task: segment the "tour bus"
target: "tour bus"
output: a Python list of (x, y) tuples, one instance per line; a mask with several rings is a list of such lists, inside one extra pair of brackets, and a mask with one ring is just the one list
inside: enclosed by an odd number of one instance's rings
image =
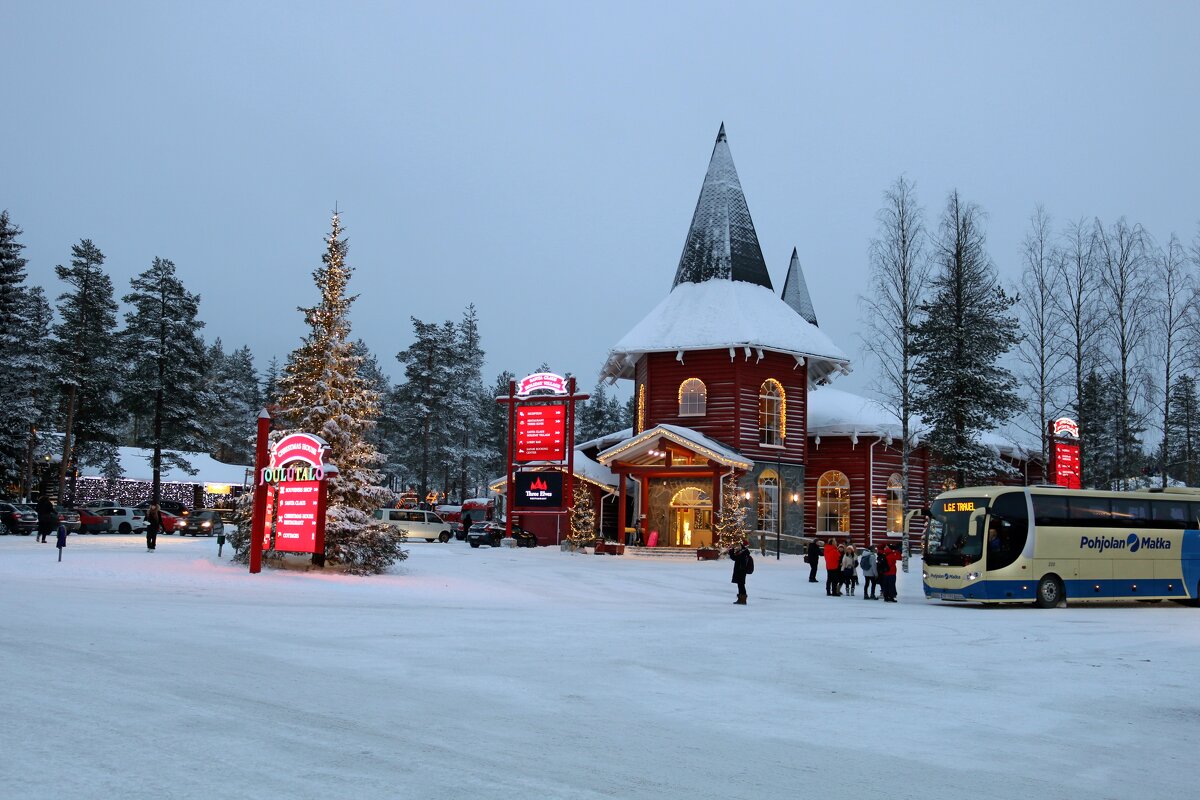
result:
[(927, 598), (986, 603), (1034, 602), (1038, 607), (1049, 608), (1069, 600), (1196, 600), (1200, 595), (1200, 490), (1173, 489), (1131, 492), (1072, 490), (1056, 487), (1022, 487), (994, 486), (958, 489), (940, 494), (929, 509), (930, 521), (924, 556), (924, 591)]

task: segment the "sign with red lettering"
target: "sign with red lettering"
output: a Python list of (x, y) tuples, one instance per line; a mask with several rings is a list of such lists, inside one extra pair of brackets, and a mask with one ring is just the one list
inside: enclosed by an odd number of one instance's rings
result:
[(565, 378), (553, 373), (544, 372), (529, 375), (519, 381), (515, 392), (518, 397), (526, 397), (536, 392), (545, 392), (550, 394), (567, 395), (567, 382)]
[(546, 471), (544, 472), (518, 472), (515, 476), (515, 489), (514, 508), (531, 509), (558, 509), (562, 507), (563, 493), (563, 473), (556, 471)]
[(1082, 485), (1080, 473), (1080, 448), (1077, 443), (1061, 440), (1053, 440), (1051, 445), (1052, 455), (1052, 473), (1055, 484), (1071, 489), (1080, 489)]
[(540, 461), (560, 461), (565, 458), (566, 436), (566, 404), (551, 404), (549, 405), (530, 405), (519, 407), (516, 411), (516, 453), (515, 460), (519, 462)]

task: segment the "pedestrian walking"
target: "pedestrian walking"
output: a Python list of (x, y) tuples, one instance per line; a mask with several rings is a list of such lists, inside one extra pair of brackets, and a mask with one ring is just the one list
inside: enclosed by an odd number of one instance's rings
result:
[(876, 566), (877, 558), (873, 544), (866, 547), (860, 559), (860, 566), (862, 570), (864, 579), (864, 588), (863, 599), (877, 599), (876, 589), (878, 582)]
[(842, 562), (842, 578), (845, 591), (847, 596), (854, 596), (856, 585), (857, 587), (857, 552), (852, 543), (848, 543), (843, 553)]
[(746, 576), (752, 573), (754, 568), (753, 558), (748, 548), (746, 540), (743, 540), (729, 549), (728, 554), (734, 563), (731, 581), (738, 585), (738, 594), (734, 604), (747, 605)]
[(58, 514), (48, 495), (42, 494), (39, 498), (36, 508), (38, 520), (38, 529), (37, 542), (48, 542), (48, 536), (56, 531), (58, 524)]
[(841, 554), (837, 545), (832, 539), (826, 543), (824, 550), (827, 577), (826, 582), (826, 588), (827, 596), (840, 596)]
[(816, 575), (820, 561), (821, 551), (823, 543), (814, 539), (807, 545), (805, 561), (810, 565), (809, 582), (818, 582)]
[(162, 527), (162, 518), (159, 506), (156, 502), (152, 502), (145, 516), (146, 527), (145, 532), (148, 552), (156, 550), (156, 542), (157, 536)]

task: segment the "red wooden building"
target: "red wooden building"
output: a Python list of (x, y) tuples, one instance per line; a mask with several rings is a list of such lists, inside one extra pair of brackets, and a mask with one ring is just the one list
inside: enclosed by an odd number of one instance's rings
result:
[(818, 327), (795, 251), (782, 296), (775, 294), (722, 127), (719, 132), (670, 293), (612, 348), (601, 373), (605, 378), (633, 380), (636, 412), (632, 437), (596, 454), (597, 461), (619, 477), (618, 530), (636, 526), (643, 540), (655, 539), (658, 544), (693, 547), (711, 543), (713, 514), (719, 506), (721, 480), (733, 479), (750, 499), (751, 526), (759, 530), (800, 534), (807, 457), (806, 407), (808, 390), (849, 369), (847, 358)]

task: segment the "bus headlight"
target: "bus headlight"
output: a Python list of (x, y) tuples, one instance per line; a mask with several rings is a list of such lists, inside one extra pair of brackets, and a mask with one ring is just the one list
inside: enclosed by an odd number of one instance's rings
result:
[(971, 572), (966, 574), (966, 578), (969, 582), (980, 578), (981, 574), (978, 572)]
[(929, 576), (929, 574), (926, 569), (925, 571), (924, 568), (922, 571), (922, 575), (923, 579), (927, 580)]

